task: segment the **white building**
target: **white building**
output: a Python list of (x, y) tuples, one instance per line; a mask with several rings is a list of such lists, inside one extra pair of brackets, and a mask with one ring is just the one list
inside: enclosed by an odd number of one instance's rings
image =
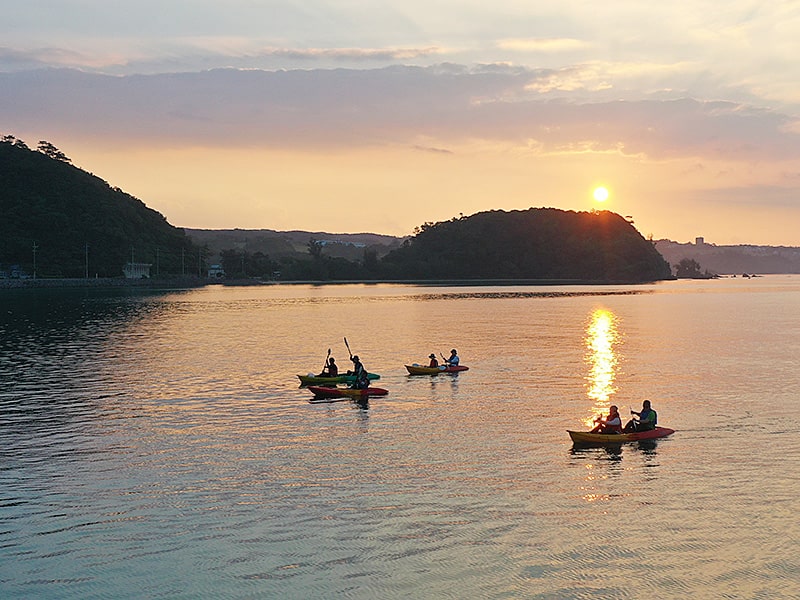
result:
[(123, 272), (126, 278), (131, 279), (135, 279), (150, 278), (150, 269), (153, 265), (149, 263), (145, 263), (127, 262), (123, 268)]
[(220, 264), (212, 264), (209, 268), (206, 276), (210, 279), (221, 279), (225, 277), (225, 272)]

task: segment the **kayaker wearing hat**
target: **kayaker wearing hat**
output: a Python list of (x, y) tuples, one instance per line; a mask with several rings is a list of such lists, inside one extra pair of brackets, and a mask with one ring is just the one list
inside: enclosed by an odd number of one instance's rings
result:
[(452, 349), (450, 357), (446, 359), (446, 363), (450, 366), (458, 366), (460, 360), (456, 349)]
[(369, 385), (369, 381), (366, 369), (361, 362), (358, 355), (354, 355), (350, 357), (354, 365), (352, 373), (355, 377), (355, 379), (351, 387), (358, 389), (366, 389)]
[(431, 353), (429, 356), (430, 360), (430, 362), (428, 366), (432, 368), (438, 368), (439, 364), (435, 354)]

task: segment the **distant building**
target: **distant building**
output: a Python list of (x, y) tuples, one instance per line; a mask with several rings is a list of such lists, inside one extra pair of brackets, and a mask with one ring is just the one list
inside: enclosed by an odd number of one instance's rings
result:
[(150, 269), (153, 265), (149, 263), (145, 263), (127, 262), (123, 268), (123, 272), (126, 278), (131, 279), (137, 279), (150, 278)]
[(226, 274), (224, 270), (220, 264), (212, 264), (209, 268), (206, 276), (210, 279), (220, 279), (224, 278)]
[(698, 246), (703, 246), (705, 242), (703, 237), (697, 237), (695, 240), (695, 245)]
[(18, 265), (10, 265), (9, 270), (6, 274), (6, 276), (15, 279), (27, 279), (31, 277)]
[(316, 240), (315, 243), (320, 246), (335, 245), (348, 246), (352, 246), (358, 248), (362, 248), (367, 247), (365, 243), (358, 242), (354, 242), (338, 240)]

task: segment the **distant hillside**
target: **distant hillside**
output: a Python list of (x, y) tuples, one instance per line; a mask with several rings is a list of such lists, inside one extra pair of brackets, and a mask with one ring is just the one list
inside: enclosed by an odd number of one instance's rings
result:
[(658, 240), (655, 247), (673, 267), (683, 259), (691, 259), (699, 263), (702, 269), (718, 274), (785, 274), (800, 273), (800, 247), (781, 247), (746, 245), (718, 245), (706, 243), (701, 238), (695, 243), (680, 243), (668, 240)]
[(643, 282), (671, 278), (670, 267), (654, 247), (624, 218), (612, 212), (576, 212), (547, 208), (531, 209), (523, 211), (488, 211), (439, 223), (423, 225), (419, 233), (400, 248), (387, 255), (382, 262), (383, 272), (393, 278), (454, 279), (470, 278), (493, 279), (565, 279), (591, 281)]
[(118, 188), (113, 188), (105, 181), (70, 164), (69, 158), (47, 142), (40, 142), (38, 150), (31, 150), (23, 141), (5, 135), (0, 142), (0, 271), (7, 271), (11, 265), (19, 265), (24, 272), (42, 277), (85, 277), (115, 277), (122, 276), (123, 265), (128, 261), (152, 263), (151, 276), (181, 275), (184, 270), (198, 273), (199, 251), (181, 230), (169, 224), (164, 216)]
[(252, 254), (260, 252), (278, 260), (291, 257), (308, 256), (308, 244), (312, 240), (321, 245), (326, 255), (354, 261), (363, 260), (365, 250), (372, 251), (379, 258), (401, 245), (405, 238), (369, 233), (354, 234), (299, 231), (279, 231), (268, 229), (233, 229), (219, 230), (197, 229), (185, 229), (187, 235), (198, 245), (207, 247), (212, 256), (217, 256), (226, 250), (235, 250)]

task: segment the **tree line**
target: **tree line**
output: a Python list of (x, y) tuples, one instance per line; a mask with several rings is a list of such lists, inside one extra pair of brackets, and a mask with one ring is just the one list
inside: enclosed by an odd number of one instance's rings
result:
[(272, 260), (265, 254), (230, 250), (222, 251), (222, 264), (228, 276), (264, 277), (267, 273), (284, 280), (401, 280), (460, 279), (534, 279), (577, 280), (591, 282), (633, 282), (652, 281), (673, 278), (670, 267), (650, 241), (643, 238), (627, 220), (611, 212), (578, 212), (542, 208), (523, 211), (490, 211), (437, 223), (425, 223), (400, 247), (379, 258), (373, 249), (366, 248), (362, 260), (354, 261), (326, 256), (323, 245), (312, 239), (308, 243), (306, 256)]
[[(257, 278), (287, 281), (474, 279), (536, 279), (637, 282), (672, 278), (671, 269), (658, 251), (626, 219), (608, 211), (576, 212), (550, 208), (533, 208), (522, 211), (488, 211), (435, 223), (425, 222), (399, 247), (380, 257), (374, 248), (366, 247), (361, 257), (354, 260), (326, 255), (324, 244), (310, 238), (305, 252), (272, 258), (265, 253), (223, 249), (219, 258), (229, 278)], [(151, 275), (162, 277), (193, 274), (204, 276), (211, 256), (208, 248), (195, 245), (183, 230), (170, 225), (165, 217), (136, 198), (71, 164), (71, 160), (52, 144), (42, 139), (34, 151), (14, 136), (0, 137), (0, 266), (16, 263), (47, 277), (118, 277), (126, 261), (151, 263)]]
[(208, 255), (203, 256), (203, 249), (195, 246), (182, 230), (170, 225), (160, 213), (149, 208), (140, 200), (71, 164), (71, 160), (51, 143), (42, 140), (33, 151), (21, 139), (7, 135), (0, 138), (0, 272), (18, 264), (26, 273), (44, 277), (117, 277), (122, 275), (122, 266), (129, 261), (150, 263), (152, 275), (170, 276), (203, 272)]

